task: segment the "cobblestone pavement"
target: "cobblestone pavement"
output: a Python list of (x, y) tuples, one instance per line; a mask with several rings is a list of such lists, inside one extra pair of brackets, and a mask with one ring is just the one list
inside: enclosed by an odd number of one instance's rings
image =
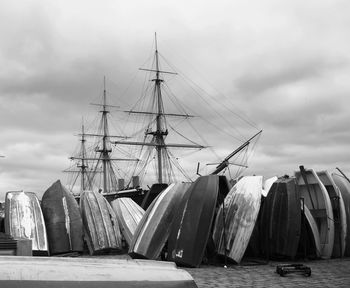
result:
[(201, 266), (201, 268), (190, 269), (186, 269), (192, 276), (199, 288), (216, 287), (305, 287), (350, 287), (350, 258), (345, 258), (341, 259), (323, 260), (298, 262), (310, 267), (312, 271), (312, 275), (308, 277), (298, 274), (289, 274), (283, 277), (276, 273), (276, 265), (283, 262), (270, 262), (264, 265), (232, 265), (227, 268), (215, 266)]

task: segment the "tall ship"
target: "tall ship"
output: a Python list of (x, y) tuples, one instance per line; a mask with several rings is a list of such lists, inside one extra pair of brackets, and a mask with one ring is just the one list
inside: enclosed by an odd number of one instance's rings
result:
[[(172, 79), (178, 75), (173, 69), (163, 69), (161, 59), (164, 59), (158, 50), (157, 38), (155, 34), (154, 51), (150, 66), (138, 69), (146, 74), (143, 92), (131, 109), (122, 109), (107, 103), (106, 85), (104, 85), (102, 104), (93, 104), (101, 108), (98, 129), (93, 133), (86, 133), (83, 125), (80, 137), (80, 148), (76, 156), (71, 158), (76, 168), (71, 172), (76, 175), (70, 181), (80, 179), (79, 191), (88, 190), (98, 190), (104, 194), (122, 194), (126, 191), (141, 187), (148, 189), (154, 184), (167, 186), (167, 184), (180, 181), (192, 182), (199, 173), (197, 162), (193, 162), (190, 168), (191, 172), (181, 166), (179, 154), (186, 155), (183, 151), (187, 151), (187, 155), (193, 156), (195, 152), (208, 148), (208, 144), (204, 137), (200, 135), (196, 140), (189, 139), (179, 127), (185, 122), (197, 117), (186, 112), (185, 106), (175, 96), (166, 81), (167, 76)], [(247, 151), (250, 147), (251, 142), (255, 141), (261, 133), (260, 131), (244, 142), (225, 158), (207, 165), (216, 165), (209, 174), (223, 173), (230, 165), (235, 165), (241, 171), (247, 167)], [(123, 125), (127, 135), (111, 135), (109, 131), (111, 109), (116, 110), (117, 113), (125, 115)], [(191, 137), (199, 134), (191, 124), (187, 126), (192, 128)], [(243, 155), (239, 159), (238, 154)], [(213, 151), (212, 146), (208, 149)], [(73, 191), (73, 185), (70, 189)]]

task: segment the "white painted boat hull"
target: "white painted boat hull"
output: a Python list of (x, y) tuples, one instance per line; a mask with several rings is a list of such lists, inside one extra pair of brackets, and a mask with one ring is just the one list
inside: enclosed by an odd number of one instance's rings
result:
[(230, 191), (226, 197), (224, 203), (226, 230), (222, 229), (223, 215), (223, 210), (221, 205), (215, 222), (213, 234), (213, 238), (216, 245), (218, 254), (225, 255), (239, 264), (248, 245), (258, 215), (261, 203), (262, 180), (262, 176), (246, 176), (241, 179)]
[(315, 219), (317, 224), (320, 236), (321, 253), (321, 257), (325, 259), (329, 259), (332, 255), (333, 248), (334, 242), (334, 220), (332, 207), (330, 199), (327, 191), (325, 187), (313, 169), (305, 169), (308, 185), (309, 183), (310, 194), (308, 190), (300, 171), (296, 171), (295, 174), (296, 180), (300, 190), (300, 194), (304, 201), (305, 205), (310, 211), (312, 215)]
[(49, 258), (31, 257), (0, 257), (0, 265), (1, 269), (0, 278), (0, 287), (19, 287), (23, 288), (32, 287), (62, 287), (87, 288), (122, 287), (197, 287), (193, 279), (188, 272), (177, 268), (174, 263), (142, 260), (134, 260), (102, 258), (59, 258), (53, 257)]
[(123, 198), (118, 198), (112, 201), (111, 205), (116, 214), (117, 219), (122, 233), (128, 245), (130, 245), (137, 227), (141, 220), (145, 212), (143, 208), (142, 208), (134, 201), (130, 198), (126, 197), (121, 197)]
[(344, 203), (343, 198), (341, 194), (339, 189), (328, 171), (321, 171), (316, 173), (324, 185), (329, 195), (331, 201), (335, 222), (334, 220), (335, 230), (334, 243), (332, 257), (343, 257), (345, 252), (346, 244), (347, 223), (346, 218), (346, 212)]
[(13, 191), (11, 192), (7, 192), (6, 197), (5, 220), (5, 232), (16, 239), (23, 238), (32, 240), (32, 248), (34, 253), (48, 255), (48, 242), (44, 218), (42, 212), (39, 201), (35, 193), (19, 191)]

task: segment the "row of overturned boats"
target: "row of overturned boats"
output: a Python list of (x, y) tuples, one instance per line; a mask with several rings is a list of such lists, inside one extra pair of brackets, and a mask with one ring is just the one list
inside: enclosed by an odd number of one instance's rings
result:
[(128, 253), (134, 259), (169, 260), (181, 266), (199, 267), (203, 261), (227, 261), (239, 264), (244, 256), (252, 256), (268, 259), (293, 259), (297, 257), (324, 258), (350, 256), (350, 219), (350, 184), (346, 176), (326, 171), (317, 172), (300, 166), (300, 171), (295, 172), (294, 177), (272, 177), (263, 183), (263, 176), (244, 176), (231, 188), (225, 176), (212, 175), (201, 176), (193, 183), (172, 183), (159, 194), (145, 210), (130, 197), (117, 198), (109, 202), (98, 192), (86, 191), (81, 195), (80, 206), (68, 190), (58, 180), (45, 192), (40, 203), (35, 193), (25, 192), (8, 192), (6, 196), (5, 209), (5, 232), (15, 238), (30, 238), (34, 255), (62, 255), (74, 252), (83, 254), (85, 243), (90, 255), (99, 255)]

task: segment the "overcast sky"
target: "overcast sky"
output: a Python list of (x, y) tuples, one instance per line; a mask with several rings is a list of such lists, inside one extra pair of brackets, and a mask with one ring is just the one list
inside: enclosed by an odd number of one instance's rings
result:
[[(128, 109), (137, 98), (141, 87), (130, 82), (151, 54), (154, 41), (154, 32), (157, 32), (160, 53), (182, 73), (206, 91), (199, 96), (192, 92), (182, 92), (177, 98), (194, 113), (224, 130), (221, 134), (210, 128), (201, 130), (201, 135), (214, 148), (216, 157), (195, 159), (203, 163), (225, 157), (245, 139), (263, 128), (263, 132), (245, 174), (258, 174), (268, 177), (293, 173), (300, 164), (317, 170), (341, 168), (350, 176), (350, 135), (349, 130), (350, 80), (350, 2), (333, 0), (285, 1), (277, 0), (259, 1), (193, 1), (132, 1), (96, 1), (0, 0), (0, 154), (6, 157), (0, 159), (0, 201), (5, 192), (11, 190), (24, 190), (42, 193), (57, 179), (66, 179), (62, 172), (70, 163), (68, 159), (76, 148), (82, 118), (93, 119), (98, 111), (88, 103), (99, 101), (102, 91), (104, 74), (111, 103)], [(184, 159), (184, 166), (194, 170), (196, 161)], [(175, 85), (173, 92), (182, 91), (171, 77)], [(241, 118), (253, 124), (248, 126)]]

